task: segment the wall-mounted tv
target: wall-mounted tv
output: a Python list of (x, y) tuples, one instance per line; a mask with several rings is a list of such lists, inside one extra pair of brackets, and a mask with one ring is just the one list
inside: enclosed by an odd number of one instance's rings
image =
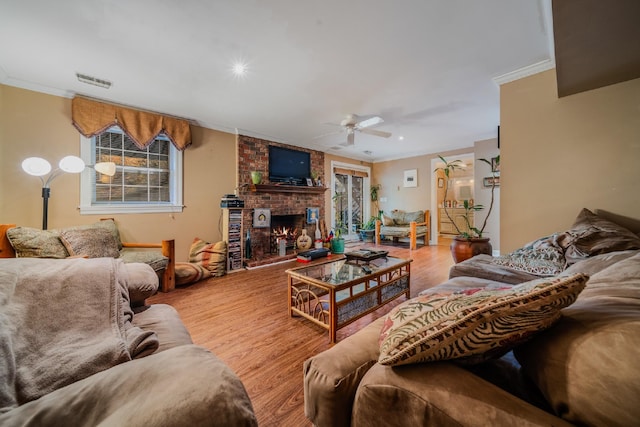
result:
[(306, 185), (306, 178), (310, 177), (310, 153), (271, 145), (269, 147), (269, 180), (272, 182), (280, 182), (292, 185)]

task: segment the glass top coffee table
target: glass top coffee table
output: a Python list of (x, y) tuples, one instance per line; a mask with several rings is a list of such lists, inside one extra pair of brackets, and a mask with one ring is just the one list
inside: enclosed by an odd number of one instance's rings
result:
[(410, 264), (413, 260), (391, 257), (386, 257), (373, 260), (363, 264), (347, 260), (343, 258), (287, 270), (288, 280), (289, 313), (291, 317), (299, 315), (329, 330), (331, 344), (336, 342), (336, 331), (402, 295), (410, 296)]

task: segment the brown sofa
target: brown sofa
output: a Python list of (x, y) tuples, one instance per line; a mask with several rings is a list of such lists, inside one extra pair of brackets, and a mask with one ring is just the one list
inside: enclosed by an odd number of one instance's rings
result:
[(69, 259), (5, 258), (0, 260), (0, 406), (0, 425), (5, 426), (170, 426), (257, 425), (251, 402), (239, 378), (219, 359), (207, 349), (195, 345), (174, 307), (162, 304), (147, 305), (144, 300), (158, 290), (158, 278), (150, 266), (140, 263), (127, 263), (113, 258)]
[[(385, 325), (386, 317), (377, 320), (332, 348), (309, 359), (304, 364), (305, 415), (317, 426), (412, 426), (423, 425), (452, 426), (507, 426), (522, 425), (549, 426), (580, 425), (633, 426), (640, 420), (640, 364), (636, 356), (640, 332), (640, 238), (627, 230), (621, 232), (615, 227), (609, 228), (593, 214), (582, 212), (572, 229), (553, 238), (567, 256), (560, 278), (580, 272), (591, 277), (573, 304), (561, 310), (562, 316), (553, 326), (514, 348), (504, 356), (473, 365), (463, 365), (454, 360), (406, 364), (401, 366), (386, 366), (379, 363), (381, 330)], [(479, 272), (489, 265), (482, 278), (462, 275), (460, 267), (454, 268), (448, 281), (423, 293), (429, 295), (455, 290), (464, 291), (474, 288), (499, 287), (509, 288), (515, 283), (539, 276), (514, 268), (523, 253), (535, 254), (540, 247), (526, 245), (524, 250), (503, 259), (500, 267), (488, 262), (486, 258), (472, 266), (464, 265), (462, 270)], [(545, 247), (545, 257), (530, 264), (530, 272), (550, 268), (550, 260)]]
[(43, 230), (27, 227), (15, 226), (15, 224), (0, 224), (0, 258), (19, 257), (51, 258), (60, 259), (72, 256), (89, 258), (107, 256), (121, 259), (128, 264), (138, 262), (150, 265), (158, 275), (160, 279), (160, 290), (166, 293), (175, 289), (175, 243), (173, 239), (166, 240), (156, 243), (123, 242), (118, 228), (114, 220), (109, 218), (92, 224), (59, 229)]

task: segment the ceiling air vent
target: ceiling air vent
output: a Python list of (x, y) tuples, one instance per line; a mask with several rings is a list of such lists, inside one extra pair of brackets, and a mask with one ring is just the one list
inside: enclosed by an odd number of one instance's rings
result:
[(109, 89), (112, 83), (109, 81), (102, 79), (79, 73), (75, 73), (79, 81), (88, 84), (104, 88)]

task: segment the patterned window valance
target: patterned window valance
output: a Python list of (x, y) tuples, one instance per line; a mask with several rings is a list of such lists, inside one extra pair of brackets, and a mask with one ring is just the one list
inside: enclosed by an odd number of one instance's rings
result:
[(151, 144), (158, 135), (162, 133), (168, 137), (177, 149), (182, 151), (191, 144), (190, 123), (186, 120), (163, 116), (159, 114), (151, 113), (96, 101), (82, 97), (74, 97), (72, 101), (72, 123), (85, 137), (91, 137), (103, 132), (112, 126), (117, 125), (129, 136), (138, 147), (142, 149)]

